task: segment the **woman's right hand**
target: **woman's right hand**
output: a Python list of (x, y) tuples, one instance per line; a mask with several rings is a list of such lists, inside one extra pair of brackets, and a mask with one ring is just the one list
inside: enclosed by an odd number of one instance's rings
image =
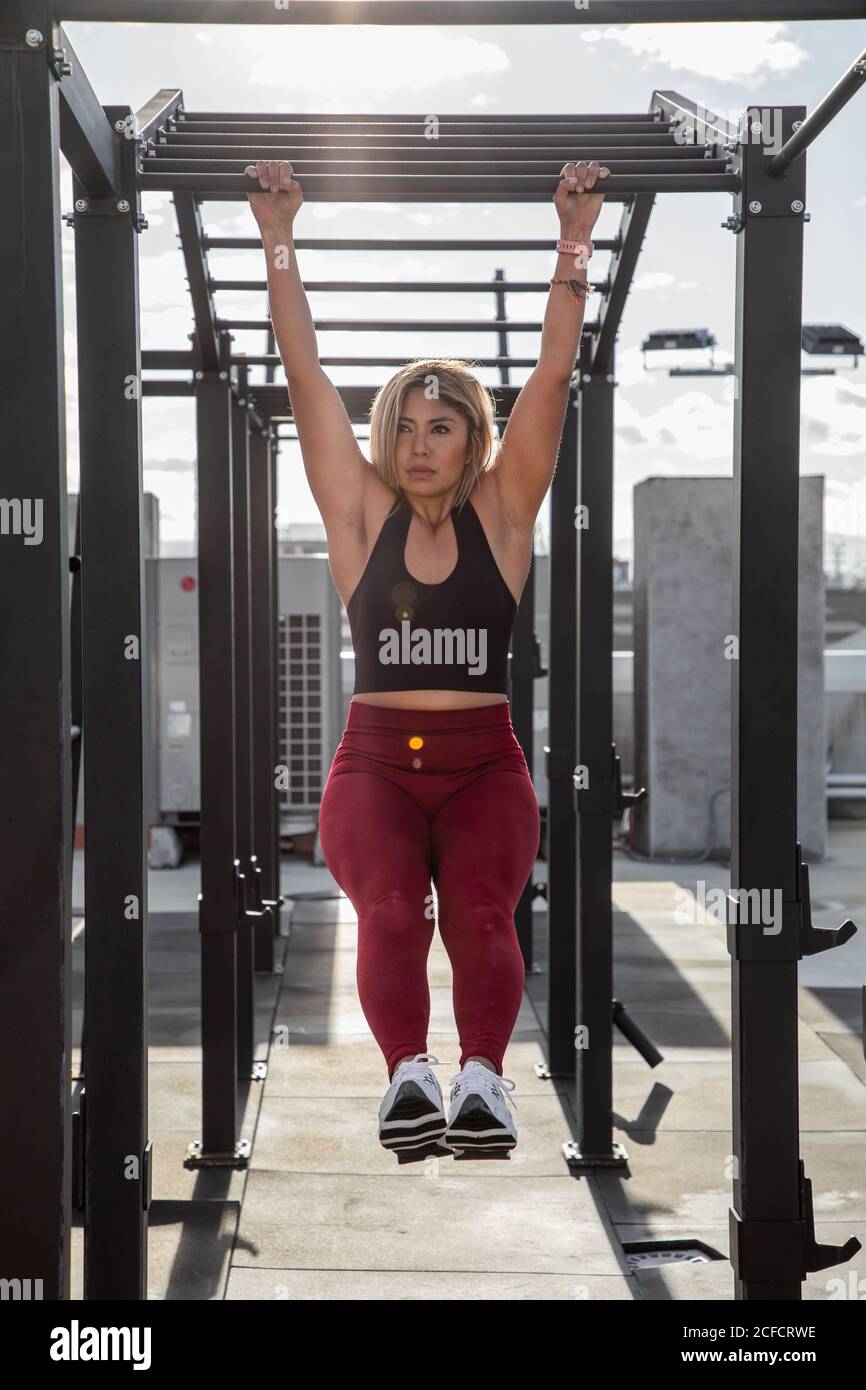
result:
[(244, 172), (247, 176), (258, 181), (261, 191), (247, 194), (254, 215), (260, 228), (290, 228), (295, 216), (303, 202), (303, 192), (299, 183), (294, 179), (292, 163), (282, 160), (257, 160), (255, 166), (247, 165)]

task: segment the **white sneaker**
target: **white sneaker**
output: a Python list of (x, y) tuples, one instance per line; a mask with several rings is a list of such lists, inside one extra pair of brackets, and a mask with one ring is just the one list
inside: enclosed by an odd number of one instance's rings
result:
[(396, 1069), (379, 1110), (379, 1138), (383, 1146), (397, 1153), (399, 1163), (417, 1161), (430, 1155), (451, 1156), (451, 1150), (442, 1140), (446, 1127), (442, 1093), (438, 1080), (430, 1067), (443, 1064), (430, 1053), (421, 1053), (402, 1061)]
[(457, 1157), (478, 1158), (506, 1158), (517, 1143), (517, 1128), (506, 1104), (516, 1107), (508, 1092), (515, 1090), (515, 1081), (500, 1076), (480, 1062), (471, 1060), (451, 1080), (451, 1102), (448, 1124), (444, 1139)]

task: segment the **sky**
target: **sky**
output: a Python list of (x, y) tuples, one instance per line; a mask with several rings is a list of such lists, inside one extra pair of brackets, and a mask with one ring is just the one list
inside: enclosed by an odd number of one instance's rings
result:
[[(866, 21), (797, 23), (439, 27), (177, 25), (68, 23), (68, 36), (100, 102), (140, 108), (159, 88), (183, 88), (185, 110), (453, 114), (648, 111), (654, 90), (674, 90), (734, 121), (745, 105), (803, 104), (811, 111), (866, 46)], [(670, 378), (671, 354), (642, 356), (640, 342), (653, 329), (708, 327), (717, 338), (716, 362), (733, 358), (735, 238), (720, 225), (732, 210), (731, 194), (658, 194), (618, 338), (614, 526), (616, 554), (632, 555), (632, 490), (650, 476), (732, 476), (733, 378)], [(305, 203), (295, 222), (295, 237), (550, 237), (551, 252), (298, 252), (301, 276), (312, 279), (491, 279), (499, 267), (508, 278), (546, 280), (553, 271), (558, 223), (553, 205)], [(808, 149), (803, 316), (805, 323), (839, 323), (866, 336), (866, 162), (861, 158), (866, 92), (861, 90)], [(848, 360), (835, 377), (803, 377), (800, 473), (825, 475), (825, 533), (835, 561), (866, 582), (866, 364), (853, 371)], [(144, 487), (159, 496), (162, 539), (176, 552), (195, 537), (194, 406), (192, 398), (143, 398)], [(141, 202), (150, 227), (140, 237), (141, 347), (186, 349), (193, 324), (171, 194), (149, 193)], [(388, 293), (372, 295), (310, 294), (313, 317), (493, 318), (493, 296)], [(495, 334), (383, 334), (318, 334), (320, 355), (494, 355)], [(63, 255), (69, 487), (79, 487), (73, 231), (63, 225)], [(280, 447), (278, 523), (320, 521), (296, 442)], [(256, 235), (257, 227), (246, 202), (204, 204), (204, 228), (212, 234)], [(262, 251), (210, 252), (211, 273), (220, 278), (265, 278)], [(265, 293), (218, 293), (217, 308), (222, 317), (265, 317)], [(507, 315), (541, 322), (547, 295), (511, 296)], [(512, 334), (509, 345), (514, 356), (536, 356), (541, 334)], [(594, 235), (614, 235), (623, 204), (604, 205)], [(328, 369), (335, 382), (378, 382), (368, 369)], [(237, 334), (234, 351), (263, 352), (263, 334)], [(71, 172), (61, 159), (61, 206), (72, 208)], [(610, 255), (597, 251), (590, 264), (591, 279), (603, 279)], [(540, 545), (549, 534), (549, 497), (539, 517)], [(481, 381), (495, 385), (497, 373), (477, 368)], [(683, 362), (703, 366), (707, 354), (690, 354)], [(594, 318), (601, 300), (592, 297), (586, 318)], [(519, 386), (528, 369), (511, 373)]]

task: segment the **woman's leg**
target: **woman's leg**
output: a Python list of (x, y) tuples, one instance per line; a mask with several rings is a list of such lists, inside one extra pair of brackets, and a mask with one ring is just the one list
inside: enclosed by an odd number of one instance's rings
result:
[(452, 964), (454, 1012), (461, 1044), (460, 1067), (472, 1056), (490, 1058), (501, 1076), (503, 1059), (522, 1000), (525, 972), (513, 914), (537, 856), (541, 818), (530, 774), (509, 770), (491, 770), (451, 796), (432, 822), (433, 874), (437, 889), (440, 933)]
[(427, 962), (435, 923), (431, 885), (430, 834), (428, 819), (410, 796), (386, 777), (360, 770), (329, 776), (321, 801), (319, 824), (320, 842), (327, 867), (354, 906), (358, 919), (357, 987), (362, 1010), (385, 1059), (390, 1080), (398, 1061), (426, 1050), (430, 1008)]

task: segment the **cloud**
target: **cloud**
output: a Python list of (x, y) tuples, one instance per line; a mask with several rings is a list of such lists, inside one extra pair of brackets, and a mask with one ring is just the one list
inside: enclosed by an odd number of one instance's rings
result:
[(787, 26), (781, 22), (758, 23), (719, 23), (699, 24), (683, 23), (610, 26), (601, 31), (589, 30), (581, 35), (584, 42), (596, 44), (603, 40), (618, 44), (637, 58), (646, 60), (644, 66), (665, 67), (674, 72), (689, 72), (721, 82), (749, 81), (755, 85), (771, 75), (776, 76), (794, 71), (806, 61), (807, 53), (793, 40), (785, 36)]
[[(863, 409), (866, 404), (866, 386), (843, 378), (815, 377), (803, 379), (801, 390), (801, 429), (803, 442), (809, 445), (813, 454), (821, 458), (834, 458), (838, 460), (853, 460), (854, 471), (861, 471), (866, 454), (866, 420), (863, 415)], [(844, 471), (837, 465), (834, 470), (837, 477)]]
[(669, 402), (652, 412), (642, 414), (623, 395), (618, 398), (616, 408), (617, 440), (629, 442), (633, 447), (661, 449), (681, 461), (688, 460), (690, 465), (700, 461), (724, 461), (727, 466), (731, 456), (732, 428), (731, 408), (728, 402), (716, 400), (706, 392), (688, 389), (681, 391)]
[[(500, 44), (463, 35), (457, 37), (426, 28), (420, 52), (417, 31), (410, 29), (362, 26), (358, 27), (296, 28), (293, 32), (287, 61), (281, 61), (279, 46), (270, 44), (266, 56), (250, 70), (249, 79), (253, 86), (283, 88), (294, 110), (298, 110), (297, 93), (315, 92), (315, 111), (376, 110), (376, 95), (387, 91), (441, 92), (443, 85), (473, 77), (497, 75), (510, 70), (510, 58)], [(330, 90), (341, 92), (340, 105), (326, 105), (321, 98), (324, 73)], [(366, 109), (353, 98), (357, 92)]]

